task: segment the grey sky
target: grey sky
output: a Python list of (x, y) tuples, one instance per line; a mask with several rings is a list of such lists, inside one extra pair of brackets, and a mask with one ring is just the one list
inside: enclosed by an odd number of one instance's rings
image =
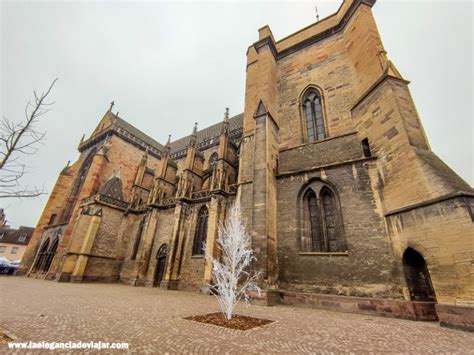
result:
[[(78, 157), (76, 147), (83, 133), (89, 135), (113, 99), (121, 116), (163, 144), (170, 133), (176, 139), (191, 132), (194, 121), (198, 121), (201, 128), (221, 120), (226, 105), (234, 115), (243, 112), (246, 48), (258, 38), (258, 27), (269, 24), (277, 40), (315, 21), (314, 4), (318, 5), (320, 16), (324, 17), (336, 11), (341, 1), (317, 1), (307, 2), (33, 2), (1, 1), (1, 92), (0, 113), (12, 119), (22, 118), (24, 107), (34, 88), (45, 89), (54, 77), (60, 77), (52, 95), (56, 103), (41, 125), (48, 132), (47, 141), (38, 154), (27, 159), (30, 173), (22, 182), (31, 185), (44, 185), (50, 192), (60, 170)], [(434, 151), (469, 183), (473, 185), (473, 68), (473, 2), (393, 1), (379, 0), (373, 9), (386, 51), (404, 77), (412, 82), (410, 88)], [(10, 225), (35, 225), (46, 202), (45, 198), (19, 201), (1, 200), (0, 207), (5, 207)]]

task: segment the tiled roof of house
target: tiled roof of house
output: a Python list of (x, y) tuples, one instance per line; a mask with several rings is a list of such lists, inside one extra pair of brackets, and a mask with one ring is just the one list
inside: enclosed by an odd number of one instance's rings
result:
[(0, 242), (5, 243), (23, 245), (27, 245), (33, 233), (34, 229), (29, 227), (20, 226), (19, 229), (0, 229)]

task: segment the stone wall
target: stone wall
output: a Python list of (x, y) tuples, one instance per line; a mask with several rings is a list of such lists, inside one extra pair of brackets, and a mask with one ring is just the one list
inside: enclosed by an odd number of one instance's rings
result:
[(279, 137), (279, 148), (283, 149), (299, 145), (307, 141), (302, 109), (302, 97), (308, 88), (313, 87), (320, 92), (322, 98), (323, 112), (327, 136), (337, 136), (354, 130), (353, 123), (350, 116), (349, 109), (355, 98), (353, 87), (354, 83), (352, 64), (345, 51), (344, 35), (340, 34), (306, 48), (294, 54), (286, 57), (278, 61), (278, 82), (279, 104), (278, 114), (280, 130)]
[[(280, 289), (285, 290), (365, 297), (403, 298), (400, 263), (391, 250), (390, 241), (385, 230), (384, 220), (377, 207), (371, 188), (369, 170), (373, 169), (374, 163), (366, 160), (359, 161), (300, 174), (282, 176), (278, 178), (278, 257), (280, 269)], [(300, 217), (298, 214), (301, 192), (304, 187), (314, 179), (327, 183), (337, 193), (342, 217), (342, 227), (347, 247), (347, 252), (339, 253), (302, 253)]]
[(325, 140), (309, 144), (301, 145), (291, 149), (280, 150), (279, 157), (279, 162), (278, 173), (281, 175), (304, 171), (307, 171), (325, 166), (344, 163), (348, 161), (357, 160), (363, 158), (362, 146), (357, 134), (353, 133), (341, 136), (329, 138)]
[(194, 289), (199, 290), (203, 284), (204, 280), (205, 257), (201, 255), (197, 256), (192, 255), (193, 244), (196, 233), (197, 216), (200, 209), (205, 206), (209, 209), (211, 204), (207, 203), (201, 203), (190, 205), (188, 215), (186, 216), (185, 229), (183, 232), (185, 237), (184, 244), (184, 249), (181, 255), (181, 260), (179, 263), (179, 275), (178, 277), (180, 289)]
[(170, 208), (165, 210), (161, 210), (158, 216), (156, 229), (153, 244), (151, 248), (151, 256), (149, 262), (147, 273), (147, 277), (146, 286), (154, 286), (154, 281), (156, 276), (156, 272), (157, 254), (161, 246), (166, 245), (168, 252), (168, 257), (169, 255), (170, 245), (173, 231), (174, 221), (174, 208)]
[(116, 254), (117, 246), (119, 243), (119, 231), (123, 213), (122, 211), (103, 206), (102, 211), (102, 216), (98, 230), (94, 240), (84, 275), (84, 280), (117, 281), (119, 277), (120, 270), (122, 265)]
[(401, 259), (404, 252), (409, 247), (420, 253), (426, 262), (438, 303), (451, 305), (466, 306), (470, 307), (474, 306), (474, 269), (472, 261), (474, 260), (474, 237), (472, 207), (468, 206), (474, 202), (474, 197), (456, 197), (410, 210), (405, 212), (396, 213), (387, 217), (387, 225), (396, 255)]

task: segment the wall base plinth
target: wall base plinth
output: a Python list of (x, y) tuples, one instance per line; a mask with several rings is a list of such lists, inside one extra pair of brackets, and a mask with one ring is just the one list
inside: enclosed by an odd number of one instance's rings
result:
[(320, 294), (304, 293), (285, 291), (280, 291), (280, 303), (285, 305), (303, 307), (333, 311), (381, 316), (422, 321), (438, 321), (436, 309), (436, 304), (432, 302), (421, 302), (376, 298), (366, 298)]
[(473, 332), (474, 332), (474, 307), (456, 306), (453, 305), (437, 304), (436, 309), (441, 326), (451, 328)]

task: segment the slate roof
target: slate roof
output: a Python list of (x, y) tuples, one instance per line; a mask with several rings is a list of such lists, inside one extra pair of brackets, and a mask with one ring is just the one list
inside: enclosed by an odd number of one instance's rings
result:
[(126, 121), (115, 114), (114, 113), (113, 118), (114, 124), (128, 132), (132, 135), (138, 138), (147, 144), (162, 152), (164, 151), (164, 146), (157, 141), (146, 134)]
[[(121, 128), (161, 152), (163, 152), (165, 147), (160, 143), (115, 114), (113, 114), (114, 125)], [(220, 134), (223, 122), (220, 122), (197, 131), (197, 144), (201, 143), (201, 142), (211, 138), (218, 137)], [(190, 140), (191, 134), (182, 138), (176, 140), (170, 143), (171, 153), (179, 151), (186, 148)], [(229, 128), (230, 134), (242, 128), (243, 126), (243, 113), (229, 118)]]
[[(197, 131), (197, 144), (198, 144), (207, 139), (220, 136), (221, 129), (224, 122), (220, 122), (218, 123), (203, 129)], [(173, 153), (186, 148), (190, 140), (191, 135), (189, 135), (184, 137), (170, 143), (171, 153)], [(243, 127), (243, 113), (229, 118), (229, 130), (232, 135), (232, 132), (239, 129)]]
[(113, 176), (104, 183), (99, 190), (99, 194), (123, 201), (122, 183), (120, 178), (117, 176)]
[(435, 154), (431, 151), (420, 149), (415, 149), (414, 151), (424, 164), (427, 168), (431, 169), (435, 176), (437, 176), (443, 183), (446, 189), (448, 189), (452, 192), (474, 192), (474, 189), (466, 182), (455, 172), (442, 160)]
[[(20, 226), (19, 229), (0, 229), (0, 242), (5, 243), (21, 245), (27, 245), (33, 233), (34, 229), (29, 227)], [(23, 241), (18, 240), (23, 236), (26, 236), (26, 239)]]

